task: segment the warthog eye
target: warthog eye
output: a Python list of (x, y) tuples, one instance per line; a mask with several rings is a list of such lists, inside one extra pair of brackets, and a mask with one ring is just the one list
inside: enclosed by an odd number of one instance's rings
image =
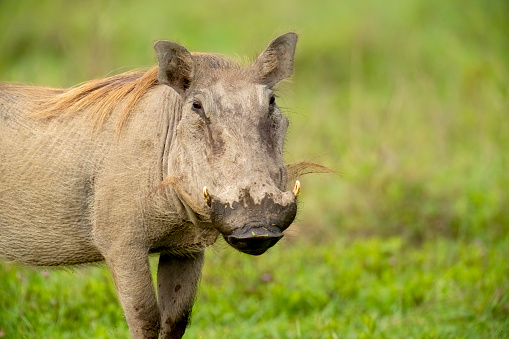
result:
[(202, 110), (203, 107), (202, 106), (201, 102), (197, 101), (199, 100), (194, 100), (193, 103), (193, 110)]
[(195, 99), (192, 104), (192, 110), (196, 113), (208, 124), (210, 123), (210, 119), (207, 117), (205, 113), (202, 105), (200, 101), (196, 99)]
[(276, 107), (276, 95), (274, 94), (273, 93), (270, 97), (269, 101), (268, 116), (272, 116)]

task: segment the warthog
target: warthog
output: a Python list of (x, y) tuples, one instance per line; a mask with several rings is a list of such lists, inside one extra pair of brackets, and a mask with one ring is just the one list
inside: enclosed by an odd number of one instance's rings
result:
[[(276, 243), (294, 219), (297, 209), (296, 200), (300, 187), (297, 176), (305, 172), (320, 170), (318, 165), (303, 163), (284, 166), (283, 147), (288, 121), (277, 106), (273, 87), (292, 73), (297, 34), (289, 33), (274, 39), (250, 66), (242, 66), (222, 56), (191, 52), (174, 42), (160, 41), (154, 43), (159, 65), (145, 72), (135, 71), (88, 82), (72, 89), (56, 89), (6, 84), (0, 85), (0, 254), (6, 259), (30, 265), (70, 265), (104, 260), (111, 271), (132, 338), (181, 338), (187, 326), (201, 272), (205, 248), (215, 242), (220, 234), (233, 247), (248, 254), (260, 255)], [(157, 275), (158, 298), (153, 287), (148, 258), (149, 253), (160, 253)]]

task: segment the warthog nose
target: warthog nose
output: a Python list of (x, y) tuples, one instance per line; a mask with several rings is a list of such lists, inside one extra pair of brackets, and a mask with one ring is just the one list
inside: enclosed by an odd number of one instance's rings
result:
[(283, 236), (283, 234), (279, 228), (275, 226), (258, 226), (254, 227), (247, 225), (239, 229), (235, 230), (232, 234), (224, 236), (225, 239), (231, 246), (240, 251), (252, 255), (261, 255), (278, 242)]

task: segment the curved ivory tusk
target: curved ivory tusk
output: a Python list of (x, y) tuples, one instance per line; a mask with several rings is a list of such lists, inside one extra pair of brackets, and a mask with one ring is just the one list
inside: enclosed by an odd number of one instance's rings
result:
[(296, 198), (299, 195), (300, 191), (300, 184), (299, 180), (296, 180), (294, 188), (292, 191), (292, 192)]
[(204, 186), (203, 189), (203, 193), (204, 199), (208, 206), (210, 207), (211, 205), (211, 197), (206, 186)]

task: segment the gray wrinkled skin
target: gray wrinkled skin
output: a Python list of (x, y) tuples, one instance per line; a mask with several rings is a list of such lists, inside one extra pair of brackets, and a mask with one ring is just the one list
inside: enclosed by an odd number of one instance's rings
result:
[[(115, 117), (119, 115), (122, 105), (114, 109), (99, 128), (93, 131), (88, 128), (91, 113), (86, 109), (49, 118), (32, 117), (40, 102), (65, 91), (25, 86), (0, 85), (0, 255), (5, 259), (31, 265), (69, 265), (105, 260), (112, 273), (132, 338), (181, 338), (186, 328), (201, 272), (204, 249), (221, 235), (234, 247), (249, 254), (261, 254), (276, 242), (296, 216), (296, 196), (287, 189), (289, 174), (283, 163), (282, 152), (288, 121), (273, 101), (273, 86), (291, 75), (297, 35), (289, 33), (275, 39), (251, 66), (243, 67), (211, 54), (191, 54), (184, 47), (168, 41), (160, 41), (154, 44), (159, 63), (156, 85), (149, 89), (134, 106), (121, 133), (115, 134)], [(158, 301), (152, 283), (148, 258), (149, 253), (161, 253), (157, 275)], [(211, 194), (208, 201), (204, 200), (203, 186)]]

